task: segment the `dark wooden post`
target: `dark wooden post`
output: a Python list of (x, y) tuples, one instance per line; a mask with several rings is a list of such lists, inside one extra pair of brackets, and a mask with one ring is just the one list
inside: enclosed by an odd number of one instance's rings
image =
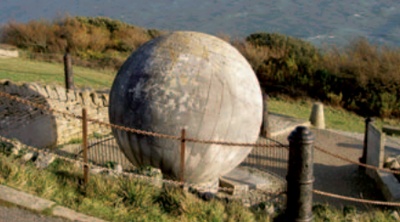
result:
[(184, 182), (184, 178), (185, 164), (185, 142), (186, 144), (185, 137), (185, 133), (186, 135), (185, 129), (182, 129), (181, 134), (181, 141), (180, 164), (180, 181), (183, 182)]
[[(363, 148), (363, 152), (362, 157), (359, 158), (359, 162), (365, 164), (366, 162), (367, 154), (368, 136), (368, 130), (369, 124), (374, 122), (374, 121), (371, 117), (367, 117), (365, 120), (365, 128), (364, 135)], [(363, 172), (364, 170), (365, 172), (365, 167), (361, 166), (359, 166), (359, 170)]]
[(267, 139), (270, 135), (268, 112), (268, 103), (269, 97), (262, 89), (263, 107), (263, 120), (261, 128), (261, 135), (267, 137)]
[(69, 52), (69, 48), (66, 48), (66, 52), (63, 59), (64, 59), (64, 64), (65, 82), (65, 87), (67, 91), (74, 89), (73, 73), (72, 66), (72, 60)]
[(82, 111), (82, 138), (83, 158), (84, 164), (83, 168), (84, 178), (84, 185), (87, 186), (89, 180), (89, 176), (88, 157), (88, 145), (87, 122), (87, 112), (85, 108), (83, 108)]
[(290, 149), (289, 152), (289, 162), (287, 178), (287, 198), (286, 221), (297, 221), (308, 222), (313, 220), (312, 207), (312, 194), (314, 178), (313, 173), (313, 151), (314, 135), (307, 127), (299, 126), (288, 137)]

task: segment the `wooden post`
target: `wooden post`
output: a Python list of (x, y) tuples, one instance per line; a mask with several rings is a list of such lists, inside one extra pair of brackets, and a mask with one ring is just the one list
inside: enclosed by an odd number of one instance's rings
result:
[(309, 129), (303, 126), (299, 126), (293, 131), (288, 138), (289, 142), (289, 162), (287, 178), (287, 207), (285, 215), (287, 219), (284, 221), (296, 221), (309, 222), (313, 220), (312, 207), (312, 194), (314, 177), (313, 174), (313, 149), (314, 135)]
[(184, 182), (185, 163), (185, 133), (186, 135), (185, 129), (182, 129), (181, 134), (181, 141), (180, 164), (180, 181), (183, 182)]
[(72, 60), (69, 52), (69, 48), (66, 48), (66, 52), (63, 59), (64, 59), (64, 64), (65, 82), (65, 87), (67, 91), (67, 92), (72, 89), (74, 89), (73, 73), (72, 66)]
[(270, 135), (269, 123), (268, 107), (268, 100), (269, 98), (267, 94), (262, 89), (263, 107), (263, 119), (261, 129), (261, 136), (265, 136), (267, 139)]
[(84, 181), (84, 185), (87, 186), (89, 180), (89, 176), (88, 157), (88, 145), (87, 122), (87, 113), (86, 108), (83, 108), (82, 111), (82, 134), (83, 142), (82, 140), (83, 155), (84, 167), (83, 165)]

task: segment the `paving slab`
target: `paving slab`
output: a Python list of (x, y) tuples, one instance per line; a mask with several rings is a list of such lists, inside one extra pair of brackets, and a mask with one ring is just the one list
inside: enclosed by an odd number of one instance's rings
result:
[(7, 202), (32, 210), (41, 212), (42, 211), (46, 209), (50, 208), (55, 205), (55, 202), (39, 198), (30, 194), (29, 194), (22, 192), (16, 190), (2, 185), (0, 185), (0, 199)]
[(103, 222), (104, 220), (82, 214), (67, 208), (60, 206), (56, 206), (55, 202), (43, 199), (30, 194), (28, 194), (6, 186), (0, 185), (0, 201), (6, 202), (18, 206), (22, 207), (26, 209), (38, 212), (42, 212), (47, 209), (52, 209), (50, 215), (63, 218), (73, 221), (86, 222)]
[(77, 212), (67, 208), (60, 206), (55, 206), (57, 207), (53, 208), (52, 214), (55, 216), (56, 216), (68, 219), (72, 221), (89, 222), (104, 222), (106, 221), (96, 218), (83, 214)]
[(238, 168), (236, 168), (231, 171), (225, 175), (220, 178), (220, 185), (224, 187), (229, 187), (234, 189), (234, 195), (237, 191), (237, 193), (247, 191), (250, 189), (264, 189), (268, 188), (271, 184), (271, 182), (265, 178), (262, 177), (258, 175), (254, 174), (249, 171)]

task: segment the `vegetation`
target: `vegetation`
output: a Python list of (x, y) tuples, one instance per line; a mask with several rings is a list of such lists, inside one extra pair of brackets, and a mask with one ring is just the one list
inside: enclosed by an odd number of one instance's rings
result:
[[(293, 98), (309, 98), (318, 100), (356, 112), (363, 116), (393, 117), (400, 118), (400, 49), (373, 45), (364, 39), (355, 40), (345, 47), (340, 49), (334, 47), (323, 50), (318, 49), (309, 43), (299, 39), (275, 33), (254, 33), (244, 39), (231, 41), (224, 35), (224, 39), (233, 44), (247, 58), (257, 75), (264, 90), (271, 95), (287, 95)], [(94, 18), (82, 17), (68, 17), (52, 21), (39, 20), (26, 23), (9, 22), (1, 30), (1, 37), (0, 42), (16, 46), (21, 49), (28, 51), (26, 57), (50, 61), (61, 61), (64, 52), (67, 47), (74, 57), (74, 63), (90, 67), (118, 69), (129, 54), (145, 42), (161, 34), (158, 30), (148, 30), (123, 23), (117, 20), (101, 17)]]
[(2, 28), (1, 42), (16, 46), (21, 49), (27, 50), (28, 53), (26, 57), (50, 61), (60, 61), (60, 55), (64, 54), (67, 48), (71, 54), (75, 56), (75, 64), (79, 64), (94, 67), (110, 67), (117, 69), (120, 67), (130, 53), (142, 44), (161, 33), (155, 30), (148, 30), (123, 23), (119, 21), (103, 17), (94, 18), (82, 17), (68, 17), (60, 20), (55, 20), (51, 22), (46, 20), (31, 21), (26, 24), (11, 21)]
[[(100, 175), (92, 175), (86, 188), (83, 184), (82, 170), (70, 163), (58, 159), (45, 170), (39, 170), (30, 162), (24, 163), (19, 155), (14, 155), (9, 152), (12, 146), (7, 143), (0, 143), (0, 180), (0, 184), (7, 185), (56, 202), (58, 204), (89, 215), (112, 221), (272, 221), (277, 214), (269, 216), (264, 208), (267, 204), (262, 204), (249, 208), (243, 207), (240, 202), (214, 199), (210, 201), (203, 201), (195, 195), (185, 192), (178, 188), (170, 187), (159, 188), (141, 180), (123, 177)], [(372, 208), (366, 212), (359, 212), (356, 208), (346, 206), (342, 209), (337, 209), (324, 205), (316, 204), (313, 208), (315, 221), (396, 221), (391, 209), (381, 210)]]
[(203, 201), (194, 195), (173, 187), (158, 188), (144, 181), (130, 178), (99, 175), (91, 175), (89, 184), (85, 187), (82, 183), (83, 179), (80, 169), (69, 163), (57, 159), (45, 170), (39, 170), (30, 162), (23, 164), (21, 159), (16, 156), (8, 156), (0, 153), (0, 184), (5, 184), (44, 198), (52, 200), (59, 204), (89, 215), (112, 221), (271, 221), (266, 212), (256, 208), (252, 209), (243, 207), (239, 202), (233, 201), (227, 202), (214, 199), (208, 202)]
[[(365, 119), (360, 116), (346, 110), (340, 107), (336, 106), (324, 106), (325, 123), (327, 128), (352, 132), (364, 133), (365, 129)], [(314, 103), (310, 100), (296, 100), (289, 98), (286, 96), (278, 96), (270, 98), (268, 107), (270, 112), (289, 116), (301, 119), (309, 119), (311, 112), (311, 108)], [(384, 125), (396, 125), (400, 124), (400, 119), (389, 119), (375, 118), (375, 125), (380, 128)]]
[(372, 45), (362, 38), (354, 41), (342, 49), (334, 48), (322, 50), (317, 49), (309, 43), (302, 40), (274, 33), (256, 33), (247, 37), (245, 41), (233, 42), (236, 46), (249, 61), (256, 73), (264, 90), (271, 95), (285, 94), (293, 98), (302, 98), (306, 97), (318, 100), (356, 112), (363, 116), (394, 117), (400, 117), (400, 48), (394, 48)]
[[(34, 61), (22, 58), (10, 58), (8, 59), (0, 59), (0, 79), (8, 79), (15, 82), (38, 82), (44, 84), (53, 84), (64, 85), (64, 68), (62, 64), (58, 63), (53, 63)], [(74, 78), (74, 82), (77, 87), (84, 88), (88, 87), (98, 89), (110, 88), (115, 75), (112, 71), (108, 70), (97, 71), (92, 69), (76, 66), (73, 67)]]

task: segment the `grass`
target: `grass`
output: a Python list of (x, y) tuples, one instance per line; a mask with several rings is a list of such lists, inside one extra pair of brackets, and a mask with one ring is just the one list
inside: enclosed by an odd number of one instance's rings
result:
[[(363, 133), (365, 129), (365, 122), (364, 118), (354, 113), (347, 111), (342, 108), (338, 107), (324, 106), (324, 111), (325, 117), (326, 127), (332, 129), (347, 131)], [(276, 113), (302, 119), (309, 119), (311, 113), (313, 102), (309, 100), (303, 100), (295, 101), (289, 98), (281, 98), (270, 98), (268, 106), (269, 112)], [(376, 118), (375, 123), (378, 127), (382, 127), (383, 124), (389, 124), (391, 125), (400, 124), (400, 119), (384, 119)]]
[(21, 160), (13, 156), (6, 156), (0, 152), (0, 184), (4, 184), (53, 201), (58, 204), (89, 215), (112, 221), (270, 221), (269, 215), (262, 211), (243, 207), (240, 203), (220, 201), (215, 199), (208, 202), (203, 201), (192, 194), (184, 192), (177, 188), (159, 188), (140, 180), (121, 177), (115, 177), (100, 175), (91, 175), (89, 184), (85, 187), (82, 183), (83, 177), (80, 169), (69, 163), (57, 159), (45, 170), (39, 170), (31, 163), (21, 164)]
[[(0, 79), (8, 79), (15, 82), (38, 82), (44, 84), (53, 84), (64, 85), (64, 69), (63, 64), (55, 63), (39, 62), (21, 58), (9, 58), (5, 59), (0, 59)], [(115, 74), (110, 71), (99, 71), (87, 68), (74, 66), (73, 68), (75, 85), (78, 87), (89, 87), (97, 89), (110, 88)]]
[[(180, 189), (171, 187), (159, 188), (140, 180), (123, 177), (116, 177), (101, 175), (91, 175), (89, 183), (86, 187), (82, 184), (83, 179), (82, 170), (72, 164), (58, 159), (45, 170), (38, 170), (32, 162), (24, 163), (16, 156), (0, 153), (0, 183), (56, 202), (58, 204), (89, 215), (111, 221), (234, 221), (272, 221), (276, 215), (270, 216), (260, 207), (245, 208), (239, 202), (231, 201), (227, 202), (220, 200), (203, 201), (193, 194), (185, 192)], [(313, 208), (314, 222), (327, 221), (331, 222), (340, 221), (363, 221), (368, 222), (389, 221), (396, 221), (392, 214), (393, 210), (389, 209), (384, 210), (372, 209), (366, 212), (360, 212), (351, 206), (340, 209), (333, 208), (328, 205), (315, 204)]]

